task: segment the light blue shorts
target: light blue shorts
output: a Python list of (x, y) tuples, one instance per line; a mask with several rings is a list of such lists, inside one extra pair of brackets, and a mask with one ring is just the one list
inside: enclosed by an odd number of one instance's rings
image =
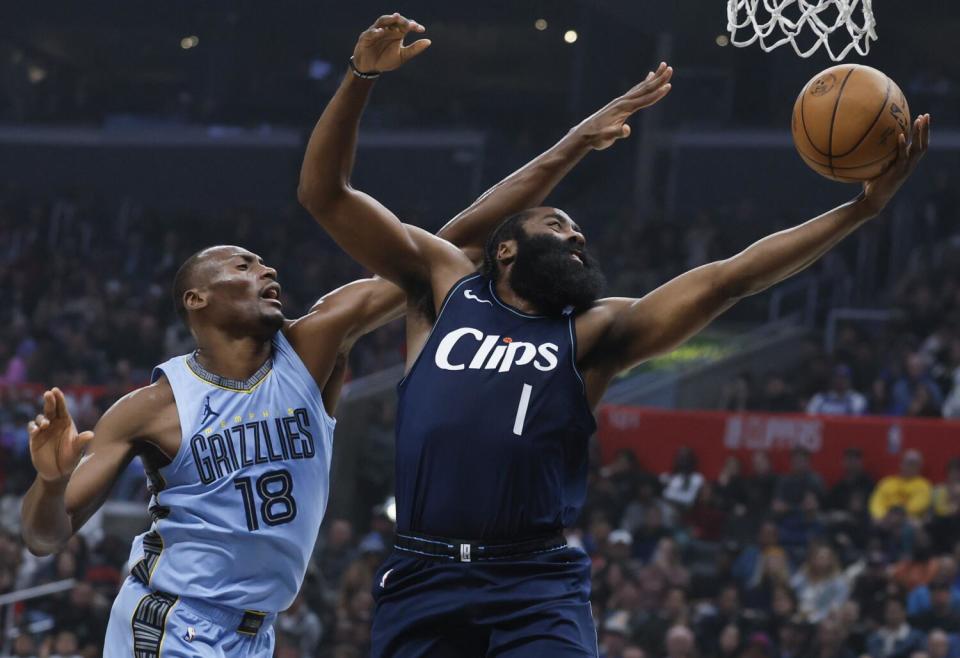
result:
[(103, 658), (271, 658), (273, 654), (275, 614), (264, 615), (225, 608), (185, 597), (178, 597), (152, 590), (130, 575), (125, 581), (112, 607), (104, 645)]

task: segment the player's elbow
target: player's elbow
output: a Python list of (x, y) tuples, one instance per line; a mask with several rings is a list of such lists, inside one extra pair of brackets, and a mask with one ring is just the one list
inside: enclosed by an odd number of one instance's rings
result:
[(24, 526), (21, 533), (24, 544), (30, 553), (37, 557), (45, 557), (57, 553), (63, 548), (63, 544), (59, 542), (47, 540), (30, 531), (28, 527)]
[(297, 190), (297, 199), (301, 206), (306, 210), (318, 221), (322, 222), (324, 218), (333, 216), (333, 208), (347, 196), (349, 190), (347, 186), (338, 184), (321, 185), (301, 178)]

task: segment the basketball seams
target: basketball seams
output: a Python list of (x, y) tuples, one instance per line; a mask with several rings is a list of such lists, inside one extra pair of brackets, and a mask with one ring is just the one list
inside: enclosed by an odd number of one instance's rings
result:
[(829, 154), (820, 150), (810, 135), (805, 122), (805, 100), (810, 84), (809, 82), (808, 84), (801, 93), (799, 117), (803, 131), (811, 148), (819, 154), (824, 156), (829, 157)]
[[(869, 135), (880, 119), (882, 117), (891, 93), (892, 80), (887, 76), (885, 95), (884, 99), (873, 121), (855, 145), (847, 151), (841, 154), (837, 154), (832, 157), (836, 158), (841, 158), (851, 154), (860, 146)], [(832, 143), (831, 150), (832, 152)]]
[(858, 169), (872, 165), (882, 161), (888, 158), (897, 151), (898, 147), (896, 145), (894, 148), (882, 156), (870, 161), (855, 165), (843, 166), (834, 166), (814, 160), (808, 156), (805, 156), (807, 160), (821, 167), (831, 168), (840, 171)]
[(833, 175), (834, 172), (833, 161), (834, 157), (832, 153), (833, 149), (833, 137), (836, 119), (840, 102), (842, 98), (845, 87), (850, 78), (856, 69), (855, 65), (848, 72), (844, 78), (837, 93), (830, 123), (828, 142), (828, 147), (830, 151), (828, 155), (829, 161), (829, 167)]

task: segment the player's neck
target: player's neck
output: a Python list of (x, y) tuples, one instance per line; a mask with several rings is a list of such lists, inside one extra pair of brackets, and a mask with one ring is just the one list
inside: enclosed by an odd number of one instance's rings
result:
[(255, 374), (264, 363), (272, 354), (272, 341), (250, 337), (236, 338), (224, 335), (205, 336), (198, 341), (196, 357), (201, 366), (212, 373), (231, 379), (244, 380)]
[(497, 295), (502, 302), (524, 313), (532, 315), (540, 315), (542, 311), (532, 303), (519, 295), (511, 288), (508, 281), (509, 277), (508, 273), (503, 273), (495, 283), (495, 287)]

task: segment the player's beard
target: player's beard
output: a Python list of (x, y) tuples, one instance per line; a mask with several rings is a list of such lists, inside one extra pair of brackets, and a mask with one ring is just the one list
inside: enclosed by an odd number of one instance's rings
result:
[[(606, 280), (595, 259), (578, 246), (547, 235), (529, 236), (520, 234), (517, 238), (517, 253), (508, 280), (509, 284), (514, 292), (537, 308), (542, 314), (557, 316), (568, 306), (577, 311), (588, 309), (602, 294), (606, 284)], [(577, 252), (585, 262), (581, 265), (571, 256)]]

